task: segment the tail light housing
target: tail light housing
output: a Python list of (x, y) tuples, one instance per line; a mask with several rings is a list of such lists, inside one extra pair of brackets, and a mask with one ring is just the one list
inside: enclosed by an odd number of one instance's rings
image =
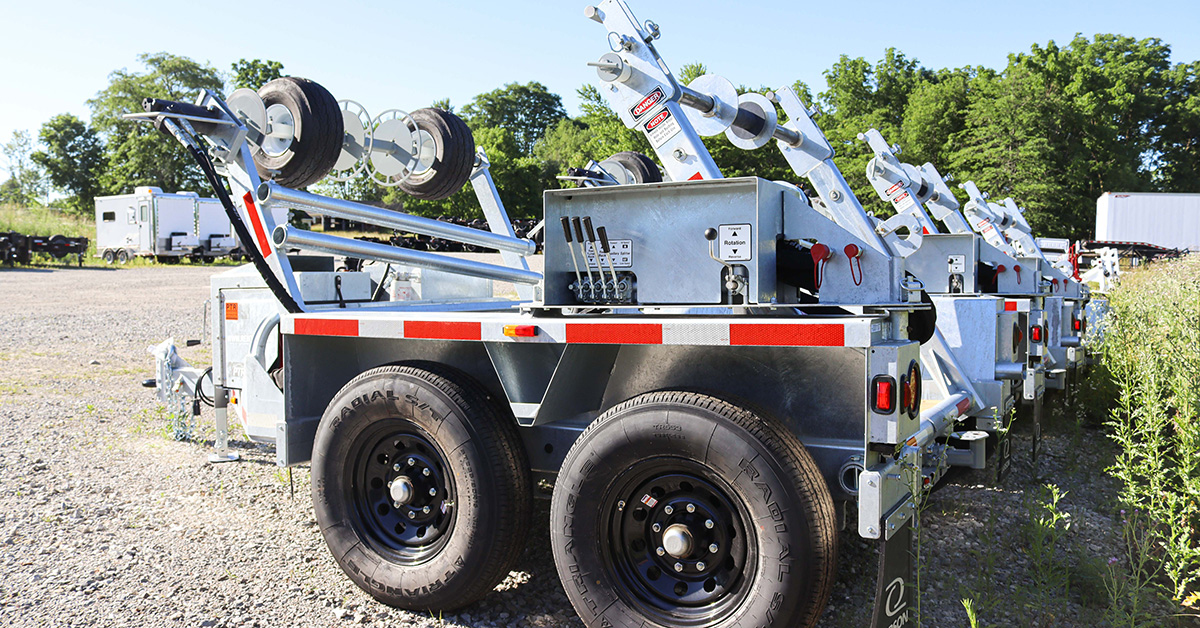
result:
[(896, 410), (896, 383), (895, 379), (887, 375), (879, 375), (872, 379), (871, 390), (869, 396), (871, 400), (871, 407), (873, 411), (879, 414), (893, 414)]
[(922, 396), (922, 379), (920, 367), (917, 361), (913, 359), (908, 368), (905, 377), (902, 378), (903, 398), (902, 408), (907, 412), (910, 418), (915, 418), (919, 415)]

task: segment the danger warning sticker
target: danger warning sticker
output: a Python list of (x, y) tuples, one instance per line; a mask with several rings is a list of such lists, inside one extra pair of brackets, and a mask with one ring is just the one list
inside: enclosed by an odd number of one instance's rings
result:
[(646, 122), (643, 126), (644, 131), (653, 147), (657, 148), (661, 146), (681, 131), (681, 127), (669, 110), (664, 108), (657, 113)]
[(892, 200), (893, 203), (897, 212), (902, 212), (913, 207), (916, 203), (910, 194), (906, 191)]
[(654, 107), (664, 100), (665, 95), (661, 87), (657, 87), (644, 97), (640, 102), (629, 110), (634, 120), (638, 120), (645, 115), (654, 109)]

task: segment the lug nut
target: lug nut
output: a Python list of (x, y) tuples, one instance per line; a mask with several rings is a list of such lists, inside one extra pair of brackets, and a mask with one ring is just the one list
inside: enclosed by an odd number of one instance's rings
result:
[(435, 488), (430, 488), (429, 491), (429, 495), (432, 496), (436, 496), (437, 494), (437, 489)]
[(407, 460), (407, 465), (412, 467), (415, 463), (415, 459), (411, 457), (410, 456)]
[(425, 506), (422, 508), (422, 512), (425, 514), (429, 514), (431, 509), (430, 508), (429, 506)]
[(719, 546), (715, 543), (713, 543), (709, 545), (708, 549), (710, 553), (717, 553), (719, 549)]
[(422, 471), (422, 475), (427, 477), (431, 475), (431, 472), (429, 468), (424, 468)]
[(652, 526), (652, 530), (656, 533), (661, 532), (661, 524), (655, 522)]
[(714, 523), (711, 519), (707, 519), (704, 524), (707, 529), (711, 529), (713, 528), (715, 524)]
[(696, 508), (694, 504), (689, 503), (688, 505), (687, 503), (686, 509), (688, 513), (694, 513)]
[(662, 547), (658, 547), (655, 551), (658, 556), (662, 556), (665, 555), (665, 549)]
[(401, 470), (402, 467), (400, 463), (397, 463), (393, 465), (393, 470), (397, 472)]
[(695, 564), (698, 571), (703, 571), (706, 569), (706, 564), (702, 561), (700, 561)]
[(394, 508), (398, 510), (402, 507), (402, 504), (399, 502), (395, 502), (393, 505)]
[(673, 507), (667, 504), (664, 508), (664, 512), (668, 515), (672, 514), (674, 511)]
[(408, 518), (413, 519), (415, 518), (415, 512), (411, 511), (408, 511)]
[(674, 567), (675, 571), (680, 572), (683, 570), (683, 565), (677, 561), (674, 565)]

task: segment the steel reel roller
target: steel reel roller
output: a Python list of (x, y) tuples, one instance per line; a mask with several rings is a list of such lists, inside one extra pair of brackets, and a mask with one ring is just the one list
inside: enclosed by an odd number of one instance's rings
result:
[(366, 168), (371, 157), (375, 126), (372, 119), (363, 106), (355, 101), (349, 100), (342, 100), (338, 102), (343, 120), (344, 134), (340, 153), (329, 175), (333, 180), (341, 182), (347, 181), (357, 176)]
[[(423, 162), (426, 169), (432, 162), (432, 150), (423, 150), (426, 144), (432, 144), (432, 138), (422, 132), (411, 115), (401, 109), (391, 109), (381, 113), (372, 123), (372, 141), (369, 152), (368, 167), (371, 177), (377, 184), (387, 187), (398, 186), (419, 171)], [(423, 152), (428, 154), (422, 159)]]

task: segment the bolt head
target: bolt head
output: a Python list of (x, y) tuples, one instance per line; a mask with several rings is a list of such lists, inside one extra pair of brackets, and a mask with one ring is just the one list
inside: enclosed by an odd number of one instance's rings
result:
[(429, 468), (424, 468), (422, 471), (422, 475), (427, 477), (431, 475), (431, 472)]
[(706, 565), (703, 561), (699, 561), (696, 565), (697, 570), (702, 571), (706, 570)]
[(713, 543), (709, 545), (708, 549), (710, 553), (716, 553), (719, 551), (719, 547), (717, 543)]
[(669, 515), (673, 513), (674, 511), (673, 507), (669, 505), (668, 505), (664, 507), (664, 512)]
[(393, 470), (398, 472), (402, 469), (402, 465), (398, 463), (397, 463), (393, 465)]
[(429, 491), (429, 495), (432, 496), (436, 496), (437, 494), (437, 489), (435, 488), (430, 488)]
[(687, 504), (686, 509), (688, 513), (694, 513), (696, 508), (694, 504)]
[(425, 514), (429, 514), (431, 510), (429, 506), (427, 505), (422, 508), (422, 512)]
[(407, 516), (409, 517), (407, 518), (414, 519), (415, 517), (415, 512), (411, 511), (409, 511)]
[(655, 551), (658, 556), (662, 556), (665, 555), (665, 549), (662, 547), (658, 547)]
[(711, 519), (707, 519), (704, 524), (706, 529), (711, 529), (713, 528), (715, 524), (714, 523)]
[(659, 523), (654, 523), (652, 526), (652, 530), (657, 533), (662, 531), (661, 530), (661, 524)]
[(682, 572), (683, 568), (682, 564), (678, 562), (677, 561), (674, 565), (674, 567), (675, 571), (680, 572)]
[(411, 457), (410, 456), (407, 460), (407, 465), (412, 467), (415, 463), (415, 459)]

